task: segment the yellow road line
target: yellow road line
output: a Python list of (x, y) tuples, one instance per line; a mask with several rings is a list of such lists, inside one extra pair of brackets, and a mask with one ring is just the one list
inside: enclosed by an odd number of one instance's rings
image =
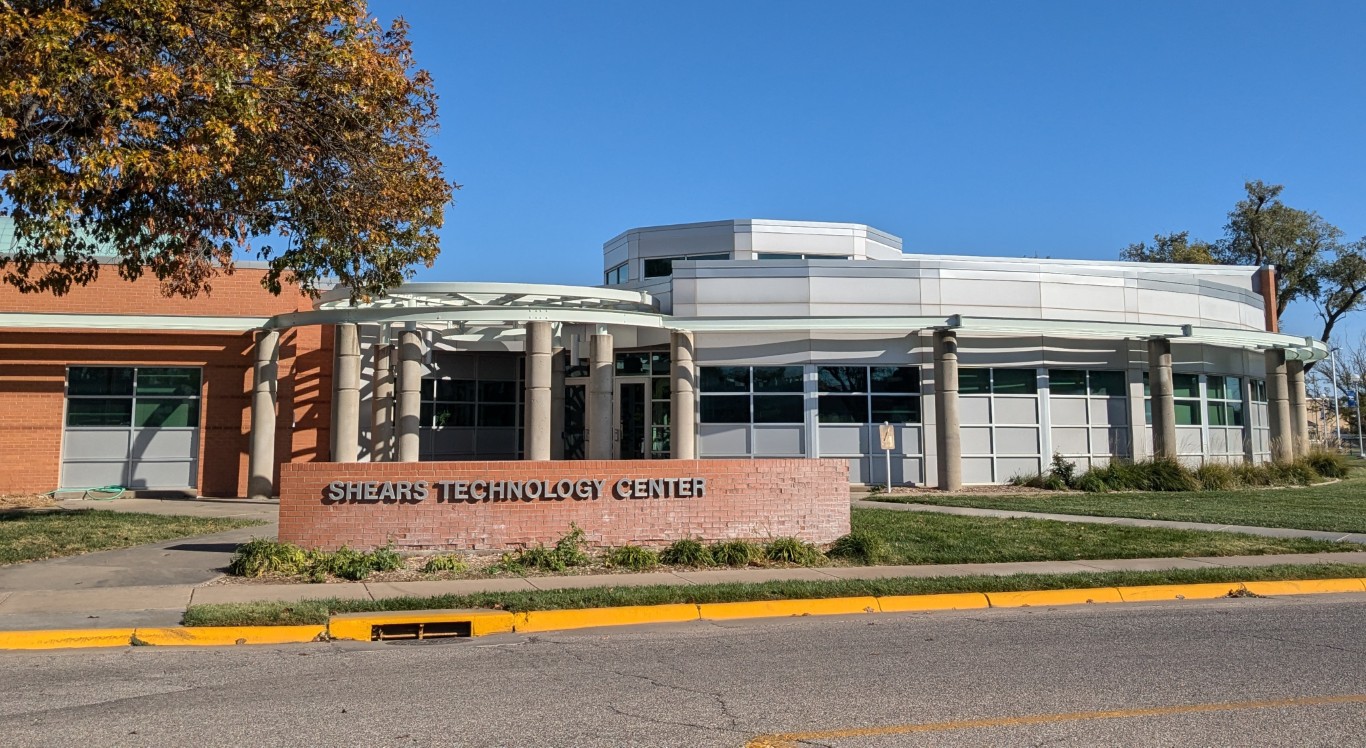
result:
[(763, 735), (757, 737), (746, 743), (746, 748), (794, 748), (799, 742), (874, 737), (992, 727), (1007, 727), (1066, 722), (1179, 715), (1192, 713), (1319, 706), (1352, 703), (1366, 703), (1366, 693), (1348, 695), (1307, 697), (1254, 701), (1195, 704), (1139, 709), (1045, 714), (930, 723), (909, 724)]

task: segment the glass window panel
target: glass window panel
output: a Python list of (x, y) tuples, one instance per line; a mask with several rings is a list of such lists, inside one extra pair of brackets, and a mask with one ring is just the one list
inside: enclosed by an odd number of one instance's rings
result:
[(1226, 397), (1231, 400), (1242, 401), (1242, 382), (1240, 378), (1236, 377), (1225, 377), (1225, 387)]
[[(1207, 376), (1207, 398), (1211, 400), (1221, 400), (1228, 399), (1226, 394), (1225, 379), (1220, 376), (1212, 376)], [(1210, 425), (1214, 425), (1212, 421)]]
[(1124, 396), (1126, 392), (1126, 379), (1123, 371), (1089, 371), (1089, 390), (1091, 395), (1106, 396)]
[(479, 381), (478, 386), (479, 402), (484, 403), (516, 403), (517, 387), (515, 382), (492, 381)]
[(582, 361), (575, 364), (567, 364), (565, 372), (567, 377), (585, 377), (589, 376), (589, 365)]
[(135, 406), (134, 425), (141, 427), (198, 427), (198, 401), (193, 399), (169, 398), (138, 398)]
[(753, 367), (753, 374), (754, 392), (803, 392), (803, 366), (785, 366), (783, 367)]
[(868, 371), (866, 367), (860, 366), (818, 366), (819, 391), (823, 392), (868, 392)]
[(667, 458), (671, 449), (670, 432), (670, 427), (652, 427), (652, 443), (651, 445), (652, 457), (657, 458)]
[(1145, 422), (1148, 426), (1153, 424), (1152, 411), (1152, 403), (1151, 399), (1146, 399), (1144, 404), (1145, 418)]
[(711, 253), (709, 254), (691, 255), (683, 259), (702, 261), (719, 260), (726, 260), (730, 259), (729, 253)]
[(650, 354), (646, 352), (617, 353), (615, 360), (615, 373), (620, 376), (635, 375), (648, 375), (650, 371)]
[(701, 395), (700, 400), (700, 418), (702, 423), (750, 423), (749, 403), (749, 395)]
[(868, 423), (868, 405), (866, 396), (858, 395), (827, 395), (818, 398), (818, 405), (819, 423)]
[(671, 395), (671, 383), (669, 378), (665, 377), (656, 377), (652, 379), (652, 399), (657, 400), (668, 400)]
[(67, 400), (67, 426), (119, 426), (126, 427), (131, 424), (132, 398), (114, 398), (108, 399), (78, 398)]
[(871, 399), (871, 419), (873, 423), (889, 422), (894, 423), (919, 423), (921, 419), (920, 412), (920, 398), (916, 396), (896, 395), (874, 395)]
[(700, 372), (701, 392), (749, 392), (749, 367), (701, 367)]
[(1173, 393), (1175, 397), (1199, 398), (1198, 375), (1190, 374), (1174, 374), (1172, 375), (1173, 383)]
[(1200, 412), (1200, 402), (1197, 400), (1175, 400), (1174, 405), (1175, 425), (1201, 425)]
[(476, 382), (472, 380), (437, 380), (435, 384), (436, 388), (436, 399), (443, 401), (456, 401), (473, 402), (476, 398)]
[(434, 407), (432, 403), (425, 402), (420, 405), (420, 427), (428, 428), (433, 425), (434, 413)]
[(133, 369), (129, 367), (69, 367), (68, 372), (68, 395), (131, 395), (133, 391)]
[(989, 394), (990, 390), (989, 370), (981, 368), (961, 368), (959, 372), (959, 394)]
[(1267, 400), (1264, 380), (1252, 380), (1252, 399), (1257, 402), (1267, 402)]
[(435, 384), (435, 380), (429, 379), (423, 379), (421, 382), (421, 396), (423, 400), (431, 400), (434, 398)]
[(755, 423), (800, 423), (804, 422), (803, 403), (804, 397), (800, 395), (755, 395), (753, 403)]
[(439, 403), (434, 406), (433, 415), (433, 421), (437, 427), (470, 427), (475, 426), (475, 405), (470, 403)]
[(670, 424), (670, 403), (666, 402), (656, 402), (652, 404), (652, 424), (660, 426), (666, 426)]
[(516, 427), (518, 423), (516, 406), (511, 404), (479, 404), (478, 409), (478, 427)]
[(1035, 394), (1037, 390), (1037, 372), (1032, 369), (993, 369), (993, 393), (998, 394)]
[(1151, 395), (1150, 376), (1148, 371), (1142, 372), (1143, 391), (1145, 397), (1150, 397)]
[(1207, 407), (1208, 420), (1208, 424), (1212, 426), (1222, 426), (1227, 425), (1227, 421), (1225, 408), (1225, 404), (1221, 402), (1210, 402)]
[(659, 277), (663, 277), (671, 275), (673, 262), (678, 258), (654, 258), (644, 260), (643, 267), (643, 274), (645, 278)]
[(1228, 425), (1240, 427), (1244, 425), (1244, 411), (1242, 402), (1229, 402), (1226, 407), (1228, 414)]
[(1051, 395), (1083, 395), (1087, 394), (1086, 372), (1081, 370), (1069, 370), (1055, 369), (1048, 372)]
[(915, 367), (871, 367), (870, 372), (870, 386), (872, 392), (901, 393), (907, 393), (911, 394), (920, 392), (919, 369)]
[(656, 375), (669, 375), (671, 372), (671, 359), (669, 354), (664, 352), (655, 352), (650, 354), (651, 360), (651, 372)]
[(162, 395), (197, 396), (200, 392), (200, 370), (193, 368), (148, 368), (138, 368), (136, 375), (136, 390), (138, 395)]
[(798, 254), (776, 253), (768, 252), (770, 253), (757, 253), (756, 258), (759, 260), (776, 260), (801, 259), (802, 255)]

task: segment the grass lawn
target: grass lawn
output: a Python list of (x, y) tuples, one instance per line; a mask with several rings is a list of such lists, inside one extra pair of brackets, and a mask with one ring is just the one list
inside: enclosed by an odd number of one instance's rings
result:
[(884, 538), (892, 550), (886, 564), (946, 564), (1088, 559), (1215, 556), (1331, 552), (1362, 549), (1359, 545), (1303, 539), (1282, 539), (1223, 532), (1173, 530), (1059, 522), (1042, 520), (984, 518), (857, 508), (852, 511), (852, 530), (870, 532)]
[(18, 511), (0, 512), (0, 565), (67, 556), (128, 547), (178, 538), (208, 534), (262, 523), (257, 521), (225, 518), (203, 518), (82, 509), (61, 511)]
[(1087, 515), (1125, 517), (1347, 532), (1366, 532), (1366, 470), (1356, 469), (1349, 478), (1336, 483), (1308, 487), (1194, 492), (1075, 493), (984, 496), (980, 495), (948, 496), (877, 496), (874, 500), (954, 506)]
[(464, 608), (502, 609), (512, 612), (635, 605), (682, 604), (859, 596), (879, 596), (968, 592), (988, 592), (1140, 585), (1366, 577), (1366, 564), (1320, 564), (1302, 566), (1288, 565), (1248, 568), (1236, 567), (1190, 570), (1079, 573), (1075, 574), (901, 578), (807, 582), (771, 582), (744, 584), (672, 585), (505, 592), (364, 600), (335, 598), (284, 603), (272, 602), (191, 605), (182, 622), (188, 626), (280, 625), (322, 624), (333, 613)]

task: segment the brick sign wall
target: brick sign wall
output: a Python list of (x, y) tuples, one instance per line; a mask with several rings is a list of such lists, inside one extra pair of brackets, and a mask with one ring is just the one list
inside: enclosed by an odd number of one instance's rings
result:
[(399, 549), (501, 550), (552, 542), (575, 524), (584, 530), (590, 545), (662, 545), (680, 539), (757, 539), (791, 535), (813, 543), (827, 543), (849, 531), (848, 469), (846, 460), (761, 459), (757, 460), (354, 463), (300, 463), (281, 465), (279, 538), (309, 548), (335, 549), (343, 545), (361, 550), (390, 544)]

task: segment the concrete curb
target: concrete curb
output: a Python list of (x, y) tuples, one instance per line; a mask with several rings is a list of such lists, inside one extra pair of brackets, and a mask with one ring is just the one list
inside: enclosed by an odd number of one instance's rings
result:
[(58, 649), (142, 645), (171, 646), (216, 646), (295, 643), (336, 640), (372, 641), (374, 627), (440, 623), (469, 623), (470, 637), (502, 633), (533, 633), (640, 624), (862, 614), (1201, 599), (1237, 596), (1274, 596), (1337, 593), (1366, 593), (1366, 577), (1341, 579), (1260, 581), (975, 593), (955, 593), (876, 597), (852, 597), (551, 610), (516, 613), (493, 610), (445, 610), (356, 613), (332, 615), (327, 625), (92, 629), (0, 632), (0, 650)]

